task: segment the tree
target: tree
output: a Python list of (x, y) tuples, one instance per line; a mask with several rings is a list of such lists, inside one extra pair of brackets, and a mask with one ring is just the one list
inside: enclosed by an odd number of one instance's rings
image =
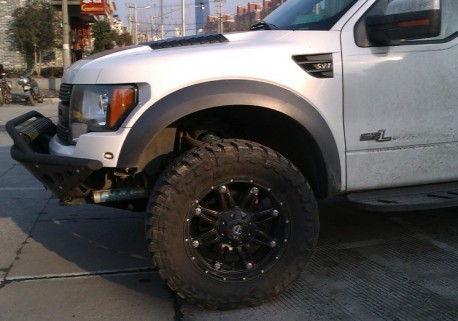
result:
[(132, 45), (133, 43), (132, 35), (128, 32), (124, 30), (121, 34), (119, 34), (115, 31), (113, 31), (113, 38), (115, 41), (117, 45), (121, 47), (124, 46)]
[(58, 17), (54, 8), (48, 1), (42, 0), (34, 0), (27, 2), (26, 7), (17, 8), (13, 13), (13, 18), (11, 28), (13, 36), (24, 53), (27, 62), (28, 68), (36, 69), (37, 73), (41, 74), (41, 65), (44, 54), (48, 51), (57, 47), (57, 43), (61, 38), (61, 33), (58, 32), (60, 26)]
[(92, 36), (94, 39), (94, 48), (93, 53), (95, 53), (110, 49), (112, 49), (114, 46), (113, 42), (115, 42), (110, 24), (106, 21), (96, 21), (92, 26)]

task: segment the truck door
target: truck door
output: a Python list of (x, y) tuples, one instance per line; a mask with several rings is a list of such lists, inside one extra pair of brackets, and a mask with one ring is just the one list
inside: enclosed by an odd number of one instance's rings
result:
[[(356, 15), (347, 22), (342, 31), (343, 86), (344, 90), (344, 118), (347, 166), (347, 190), (374, 189), (452, 181), (458, 181), (458, 0), (373, 0), (367, 2)], [(435, 36), (428, 35), (408, 40), (398, 39), (384, 42), (382, 36), (371, 26), (371, 21), (381, 21), (380, 17), (409, 16), (418, 18), (400, 23), (399, 27), (426, 27), (431, 20), (422, 17), (423, 12), (435, 9), (441, 22)]]

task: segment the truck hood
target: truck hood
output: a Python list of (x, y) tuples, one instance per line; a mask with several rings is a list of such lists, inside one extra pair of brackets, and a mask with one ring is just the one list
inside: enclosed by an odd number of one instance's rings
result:
[[(175, 86), (183, 87), (198, 82), (232, 78), (257, 78), (270, 77), (268, 73), (262, 71), (279, 67), (286, 62), (292, 62), (291, 56), (340, 52), (340, 31), (303, 31), (262, 30), (221, 35), (187, 37), (148, 43), (116, 49), (90, 56), (71, 65), (65, 72), (62, 82), (74, 84), (148, 83), (156, 89), (161, 88), (168, 82), (173, 82)], [(180, 45), (180, 41), (185, 45)]]

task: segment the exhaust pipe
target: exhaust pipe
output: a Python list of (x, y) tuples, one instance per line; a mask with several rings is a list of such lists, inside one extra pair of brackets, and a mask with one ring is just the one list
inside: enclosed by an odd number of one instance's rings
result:
[(93, 191), (92, 194), (93, 201), (97, 204), (100, 203), (116, 201), (127, 200), (134, 199), (147, 198), (149, 194), (149, 190), (145, 188), (124, 188), (122, 189), (115, 189), (105, 190)]

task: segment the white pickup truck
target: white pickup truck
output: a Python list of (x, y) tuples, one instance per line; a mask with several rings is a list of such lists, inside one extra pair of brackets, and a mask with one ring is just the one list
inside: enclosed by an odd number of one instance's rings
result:
[(232, 308), (259, 304), (281, 293), (299, 276), (312, 254), (318, 240), (319, 218), (316, 200), (339, 196), (372, 210), (404, 210), (458, 205), (458, 0), (288, 0), (248, 32), (167, 39), (109, 51), (78, 61), (65, 71), (60, 92), (57, 125), (34, 111), (11, 120), (6, 127), (13, 140), (12, 157), (20, 162), (66, 204), (91, 203), (147, 212), (147, 235), (154, 261), (166, 283), (181, 296), (193, 303), (210, 308)]

